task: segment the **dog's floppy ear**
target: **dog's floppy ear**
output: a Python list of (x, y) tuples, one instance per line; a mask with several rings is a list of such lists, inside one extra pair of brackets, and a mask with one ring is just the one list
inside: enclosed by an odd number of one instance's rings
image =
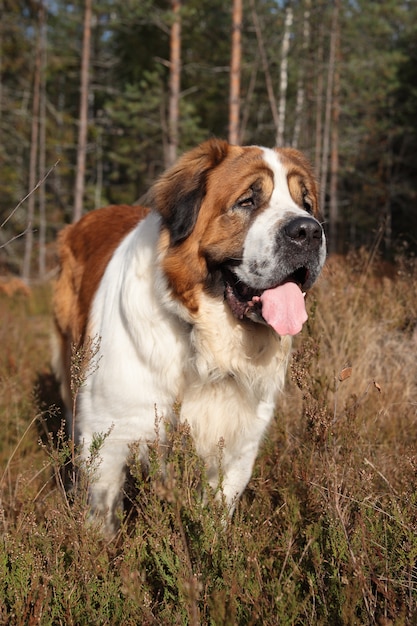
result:
[(169, 231), (172, 245), (178, 244), (188, 236), (192, 231), (198, 216), (199, 210), (205, 196), (207, 176), (210, 171), (223, 161), (227, 154), (230, 145), (225, 140), (212, 139), (203, 143), (196, 148), (184, 154), (173, 167), (166, 171), (156, 182), (150, 190), (147, 199), (150, 207), (160, 213), (164, 224)]

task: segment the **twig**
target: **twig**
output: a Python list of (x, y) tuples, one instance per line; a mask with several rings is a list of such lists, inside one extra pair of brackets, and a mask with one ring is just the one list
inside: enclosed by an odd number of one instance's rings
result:
[(25, 230), (18, 234), (14, 236), (8, 240), (4, 243), (0, 245), (0, 249), (2, 249), (4, 248), (15, 240), (23, 236), (30, 230), (31, 226), (31, 224), (29, 223)]
[[(41, 186), (50, 174), (55, 168), (59, 162), (59, 158), (52, 167), (48, 171), (38, 182), (32, 190), (28, 192), (28, 194), (23, 198), (20, 201), (0, 226), (2, 229), (12, 217), (15, 213), (26, 200)], [(1, 247), (3, 247), (18, 237), (15, 237)], [(26, 233), (30, 225), (26, 229), (20, 236)]]

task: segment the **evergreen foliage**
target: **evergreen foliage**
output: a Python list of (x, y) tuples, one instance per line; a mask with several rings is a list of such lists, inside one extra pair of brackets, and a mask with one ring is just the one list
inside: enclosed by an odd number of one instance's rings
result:
[[(417, 248), (415, 195), (417, 123), (416, 66), (416, 30), (417, 6), (414, 2), (342, 0), (340, 18), (340, 53), (337, 61), (340, 78), (339, 157), (338, 198), (340, 219), (338, 251), (383, 242), (387, 254)], [(94, 4), (85, 212), (108, 203), (132, 203), (139, 199), (164, 167), (169, 89), (169, 32), (172, 21), (171, 4), (166, 0), (107, 0)], [(46, 104), (46, 166), (53, 169), (45, 182), (47, 198), (47, 239), (52, 242), (58, 229), (71, 218), (75, 175), (83, 1), (69, 3), (44, 0), (47, 10)], [(0, 30), (0, 225), (29, 191), (28, 180), (35, 48), (41, 0), (4, 0)], [(231, 16), (231, 4), (217, 0), (188, 0), (182, 7), (182, 62), (180, 116), (180, 152), (211, 136), (227, 137)], [(291, 34), (284, 141), (288, 146), (293, 141), (297, 112), (297, 93), (300, 77), (305, 91), (298, 145), (315, 163), (322, 134), (318, 124), (323, 124), (333, 1), (310, 2), (308, 53), (302, 39), (307, 0), (292, 0), (294, 19)], [(272, 146), (276, 135), (251, 9), (253, 2), (244, 2), (242, 42), (241, 95), (242, 142)], [(285, 4), (269, 0), (257, 0), (254, 4), (260, 26), (274, 92), (278, 98), (281, 44), (285, 15)], [(3, 244), (27, 228), (27, 206), (24, 202), (0, 230), (0, 262), (17, 272), (23, 248), (22, 240), (14, 241), (13, 246)], [(328, 218), (327, 201), (323, 213)]]

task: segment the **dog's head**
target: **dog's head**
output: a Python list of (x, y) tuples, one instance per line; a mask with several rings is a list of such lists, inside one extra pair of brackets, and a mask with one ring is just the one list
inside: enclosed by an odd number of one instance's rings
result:
[(254, 146), (246, 147), (233, 146), (224, 141), (210, 140), (185, 155), (154, 184), (150, 196), (150, 205), (162, 215), (165, 244), (163, 267), (174, 293), (192, 313), (198, 309), (199, 295), (202, 289), (216, 297), (223, 295), (235, 318), (270, 324), (281, 335), (298, 333), (305, 318), (303, 293), (315, 282), (324, 263), (326, 252), (325, 235), (318, 219), (317, 187), (308, 162), (301, 153), (293, 149), (271, 149)]

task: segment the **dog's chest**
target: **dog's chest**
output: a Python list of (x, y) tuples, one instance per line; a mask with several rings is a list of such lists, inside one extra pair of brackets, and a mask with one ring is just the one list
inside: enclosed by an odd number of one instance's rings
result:
[(275, 385), (281, 386), (291, 347), (291, 339), (282, 341), (270, 327), (251, 322), (241, 323), (235, 319), (225, 302), (203, 294), (201, 298), (200, 307), (190, 334), (190, 368), (193, 372), (188, 372), (187, 377), (192, 378), (201, 385), (222, 381), (233, 380), (243, 391), (246, 387), (249, 394), (261, 398), (274, 392)]

